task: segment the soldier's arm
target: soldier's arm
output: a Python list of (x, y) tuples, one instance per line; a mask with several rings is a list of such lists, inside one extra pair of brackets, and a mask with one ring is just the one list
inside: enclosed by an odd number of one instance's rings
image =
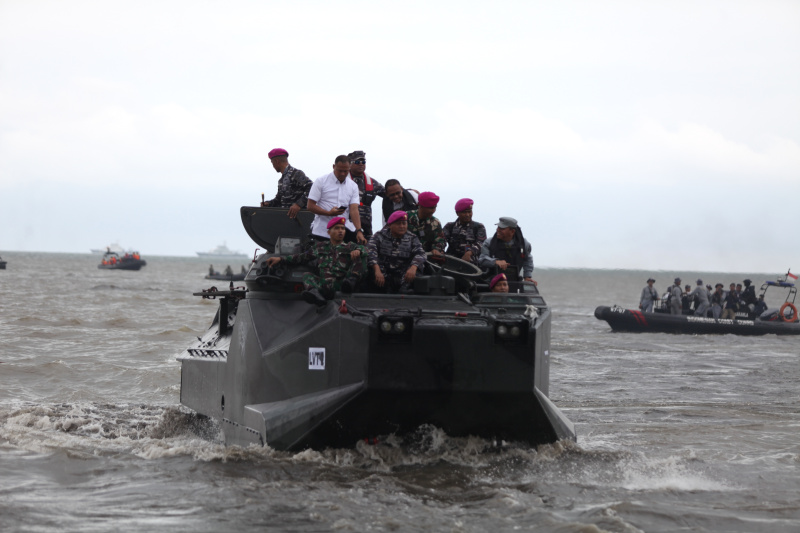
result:
[(450, 223), (446, 223), (443, 228), (443, 232), (445, 240), (449, 242), (450, 241), (452, 229), (454, 225), (451, 221)]
[(444, 253), (447, 242), (445, 238), (446, 237), (440, 223), (433, 224), (433, 229), (435, 236), (433, 243), (434, 250)]
[(476, 238), (476, 242), (470, 247), (473, 251), (473, 255), (478, 255), (482, 253), (483, 246), (487, 239), (487, 236), (485, 228), (482, 224), (476, 224), (475, 231)]
[(368, 265), (371, 267), (378, 265), (378, 252), (377, 254), (378, 247), (381, 241), (381, 237), (379, 233), (376, 233), (368, 242), (367, 246), (368, 260)]
[(373, 186), (373, 191), (376, 196), (380, 196), (381, 198), (385, 198), (386, 196), (386, 192), (384, 186), (379, 182), (370, 176), (372, 180)]
[(298, 265), (307, 264), (312, 261), (316, 259), (317, 255), (316, 253), (317, 249), (317, 245), (308, 247), (305, 251), (295, 254), (283, 257), (284, 262), (290, 265)]
[(523, 276), (526, 278), (531, 278), (534, 270), (534, 265), (532, 255), (532, 249), (530, 244), (526, 239), (524, 243), (525, 259), (523, 265)]
[(418, 270), (422, 269), (425, 263), (426, 259), (426, 254), (424, 249), (419, 239), (414, 235), (412, 235), (412, 252), (414, 256), (412, 260), (412, 265), (416, 266)]
[(296, 174), (294, 178), (296, 185), (301, 191), (296, 196), (294, 202), (296, 204), (301, 208), (306, 208), (308, 199), (308, 195), (313, 184), (313, 182), (305, 175), (303, 171), (296, 169)]
[(484, 241), (480, 251), (480, 255), (478, 259), (478, 263), (480, 267), (484, 268), (489, 268), (495, 266), (495, 259), (491, 255), (490, 249), (489, 247), (490, 241)]

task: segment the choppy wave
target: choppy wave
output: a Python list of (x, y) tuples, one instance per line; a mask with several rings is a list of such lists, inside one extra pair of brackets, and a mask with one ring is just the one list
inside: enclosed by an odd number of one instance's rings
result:
[(268, 447), (251, 446), (247, 448), (224, 446), (220, 428), (214, 421), (179, 407), (77, 403), (61, 403), (45, 405), (25, 405), (0, 409), (0, 439), (17, 448), (36, 453), (48, 453), (57, 449), (96, 455), (126, 453), (149, 460), (188, 455), (198, 461), (282, 462), (357, 469), (363, 472), (394, 473), (409, 469), (432, 468), (444, 464), (457, 470), (447, 476), (464, 475), (465, 467), (474, 483), (526, 486), (542, 478), (556, 476), (564, 483), (595, 487), (614, 487), (630, 490), (730, 490), (725, 482), (709, 478), (695, 467), (691, 456), (650, 459), (639, 453), (585, 449), (573, 442), (563, 441), (535, 448), (474, 437), (452, 437), (433, 426), (422, 426), (414, 434), (402, 436), (388, 435), (376, 443), (358, 442), (353, 448), (278, 452)]

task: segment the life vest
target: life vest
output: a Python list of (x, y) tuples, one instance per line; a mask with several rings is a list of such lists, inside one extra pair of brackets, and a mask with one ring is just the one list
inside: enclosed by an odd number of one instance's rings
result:
[(526, 258), (525, 249), (525, 241), (520, 228), (516, 228), (516, 232), (509, 246), (495, 236), (491, 239), (489, 246), (491, 257), (497, 260), (504, 260), (512, 266), (505, 271), (509, 281), (519, 281), (519, 270), (522, 269)]
[(360, 206), (371, 206), (375, 198), (374, 185), (373, 181), (365, 171), (364, 174), (364, 190), (360, 204)]

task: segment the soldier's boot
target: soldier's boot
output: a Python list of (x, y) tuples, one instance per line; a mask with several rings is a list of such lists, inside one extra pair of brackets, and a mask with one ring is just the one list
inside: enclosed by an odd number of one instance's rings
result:
[(354, 291), (358, 284), (358, 279), (352, 276), (351, 276), (344, 279), (341, 283), (341, 291), (346, 294), (350, 294)]
[(334, 298), (335, 294), (335, 290), (333, 287), (329, 286), (324, 286), (320, 287), (319, 292), (324, 299), (327, 300), (331, 300)]
[(400, 294), (414, 294), (414, 290), (412, 286), (410, 284), (403, 282), (399, 287), (397, 292)]
[(302, 292), (301, 296), (303, 300), (310, 304), (324, 305), (328, 302), (322, 295), (319, 290), (315, 288), (311, 288)]

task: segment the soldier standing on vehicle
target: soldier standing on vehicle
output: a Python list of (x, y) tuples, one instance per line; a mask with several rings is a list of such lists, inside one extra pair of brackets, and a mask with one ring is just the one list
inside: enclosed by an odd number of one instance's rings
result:
[(675, 278), (674, 283), (670, 288), (669, 297), (670, 310), (670, 314), (678, 315), (682, 315), (682, 296), (683, 292), (680, 285), (682, 280), (679, 278)]
[(281, 148), (276, 148), (267, 153), (275, 171), (281, 173), (276, 196), (272, 200), (260, 203), (262, 207), (279, 207), (289, 209), (288, 218), (295, 218), (298, 212), (307, 206), (308, 194), (313, 183), (302, 171), (291, 166), (288, 161), (288, 152)]
[(384, 198), (386, 197), (385, 187), (366, 172), (366, 159), (364, 151), (354, 151), (347, 155), (350, 160), (350, 177), (355, 182), (358, 187), (359, 193), (359, 214), (365, 238), (369, 239), (373, 235), (372, 224), (372, 204), (377, 196)]
[(658, 293), (653, 284), (656, 281), (652, 278), (647, 279), (647, 286), (644, 287), (641, 294), (639, 309), (643, 312), (652, 312), (653, 309), (654, 301), (658, 299)]

